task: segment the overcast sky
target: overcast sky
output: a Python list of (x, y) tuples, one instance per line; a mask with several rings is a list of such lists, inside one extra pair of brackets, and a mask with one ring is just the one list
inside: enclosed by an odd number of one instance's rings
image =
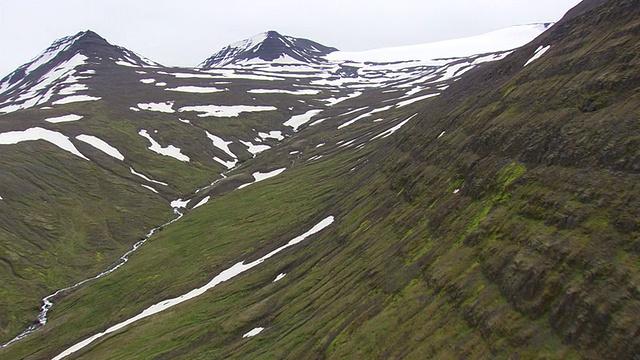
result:
[(514, 25), (541, 22), (556, 21), (581, 0), (308, 0), (99, 0), (0, 0), (0, 78), (37, 55), (56, 39), (89, 29), (93, 30), (113, 44), (121, 45), (165, 65), (194, 66), (226, 45), (268, 30), (275, 30), (283, 34), (306, 38), (344, 50), (354, 51), (385, 47), (418, 44), (447, 39), (476, 35)]

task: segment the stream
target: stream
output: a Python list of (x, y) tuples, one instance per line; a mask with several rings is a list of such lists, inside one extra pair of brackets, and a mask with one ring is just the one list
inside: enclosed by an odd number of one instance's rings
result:
[[(130, 255), (136, 251), (141, 246), (156, 232), (162, 228), (171, 224), (179, 220), (184, 214), (177, 209), (185, 207), (191, 199), (184, 201), (179, 199), (170, 203), (176, 217), (169, 221), (149, 231), (143, 239), (135, 243), (130, 250), (123, 254), (113, 265), (102, 272), (92, 277), (80, 281), (70, 286), (58, 290), (42, 299), (42, 303), (41, 310), (36, 319), (28, 328), (12, 339), (4, 344), (0, 344), (0, 348), (7, 347), (13, 343), (25, 338), (42, 326), (46, 324), (48, 312), (54, 304), (53, 299), (60, 294), (67, 291), (72, 290), (89, 282), (110, 274), (125, 264), (128, 260)], [(196, 190), (194, 196), (201, 191), (208, 189), (214, 186), (220, 181), (227, 177), (226, 173), (235, 169), (235, 168), (226, 171), (220, 174), (221, 178), (215, 180), (209, 184)]]
[(21, 333), (6, 343), (0, 345), (0, 349), (8, 346), (15, 342), (25, 338), (42, 326), (45, 325), (48, 319), (47, 316), (48, 312), (54, 304), (52, 299), (62, 293), (76, 288), (89, 282), (110, 274), (125, 264), (129, 259), (130, 255), (136, 251), (141, 246), (158, 230), (180, 219), (184, 215), (176, 208), (174, 208), (174, 212), (177, 216), (164, 224), (150, 230), (143, 239), (135, 243), (130, 250), (125, 253), (109, 268), (92, 277), (80, 281), (70, 286), (58, 290), (42, 299), (43, 304), (40, 309), (41, 310), (37, 317), (36, 321)]
[[(97, 334), (73, 346), (54, 358), (59, 359), (79, 350), (98, 338), (122, 328), (136, 321), (167, 309), (192, 298), (200, 295), (209, 289), (261, 263), (270, 257), (283, 250), (304, 240), (309, 236), (322, 230), (333, 222), (333, 216), (329, 216), (305, 233), (293, 239), (285, 245), (273, 251), (259, 259), (248, 264), (241, 262), (222, 272), (207, 284), (177, 298), (165, 300), (150, 307), (134, 317), (111, 327), (105, 331)], [(93, 277), (87, 278), (67, 287), (58, 290), (42, 299), (43, 304), (36, 320), (31, 325), (18, 335), (4, 344), (0, 344), (0, 349), (25, 338), (47, 323), (47, 314), (54, 304), (53, 299), (60, 294), (77, 288), (87, 283), (107, 275), (113, 272), (128, 262), (130, 256), (139, 248), (157, 231), (181, 219), (184, 214), (178, 208), (185, 208), (192, 198), (185, 201), (181, 199), (171, 202), (176, 217), (165, 223), (150, 230), (143, 239), (137, 242), (111, 266)], [(221, 178), (217, 179), (210, 184), (195, 190), (194, 196), (200, 192), (214, 186), (220, 181), (226, 178), (226, 174), (235, 169), (235, 167), (220, 174)]]

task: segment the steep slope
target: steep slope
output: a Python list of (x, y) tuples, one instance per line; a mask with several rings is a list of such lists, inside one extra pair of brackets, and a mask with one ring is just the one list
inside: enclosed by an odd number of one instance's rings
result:
[[(439, 307), (437, 320), (447, 324), (446, 329), (421, 337), (436, 357), (447, 357), (452, 352), (483, 358), (503, 357), (600, 358), (634, 359), (640, 350), (638, 241), (640, 226), (638, 222), (640, 154), (638, 112), (638, 54), (640, 15), (637, 1), (585, 2), (548, 32), (500, 62), (472, 72), (423, 109), (419, 118), (393, 141), (401, 153), (394, 154), (384, 168), (392, 191), (401, 195), (392, 211), (402, 208), (403, 220), (395, 223), (398, 233), (412, 234), (404, 241), (424, 247), (413, 256), (419, 265), (416, 281), (408, 282), (402, 293), (411, 292), (411, 299), (393, 308), (397, 309), (420, 299), (416, 287)], [(371, 318), (345, 334), (352, 342), (381, 339), (386, 330), (366, 333), (380, 324)], [(378, 319), (391, 317), (393, 310), (387, 309), (377, 314)], [(396, 282), (406, 278), (406, 274), (396, 274)]]
[(275, 31), (269, 31), (264, 33), (258, 34), (248, 39), (228, 45), (198, 65), (198, 68), (204, 69), (224, 66), (234, 64), (249, 64), (253, 62), (273, 62), (287, 64), (319, 64), (327, 62), (324, 56), (331, 52), (337, 51), (337, 49), (323, 45), (307, 39), (281, 35)]

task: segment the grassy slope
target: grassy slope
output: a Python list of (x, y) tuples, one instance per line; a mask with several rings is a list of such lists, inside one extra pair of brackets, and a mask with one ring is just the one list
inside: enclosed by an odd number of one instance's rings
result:
[[(69, 154), (62, 153), (52, 145), (34, 146), (28, 144), (17, 146), (13, 151), (12, 156), (2, 157), (2, 182), (5, 187), (4, 200), (0, 204), (2, 208), (0, 240), (0, 257), (3, 263), (0, 269), (3, 285), (0, 295), (0, 322), (4, 340), (21, 331), (36, 317), (40, 303), (39, 299), (57, 288), (66, 286), (88, 274), (97, 273), (110, 264), (112, 260), (145, 234), (149, 227), (162, 222), (171, 214), (163, 199), (141, 187), (135, 187), (124, 179), (91, 163)], [(140, 209), (152, 210), (156, 215), (141, 217)], [(34, 157), (33, 152), (39, 153), (41, 157)], [(104, 193), (112, 194), (105, 198)]]
[(213, 275), (236, 262), (256, 254), (263, 254), (268, 250), (300, 234), (301, 230), (330, 213), (340, 183), (326, 179), (325, 175), (333, 166), (340, 166), (343, 173), (351, 165), (339, 159), (332, 163), (300, 168), (293, 174), (255, 185), (214, 200), (163, 231), (156, 236), (120, 271), (70, 295), (56, 307), (49, 324), (34, 336), (7, 349), (9, 355), (25, 351), (29, 353), (44, 348), (47, 352), (35, 357), (55, 355), (56, 343), (71, 343), (79, 337), (79, 330), (93, 332), (109, 323), (135, 314), (148, 305), (162, 299), (184, 293), (192, 288), (206, 283)]
[[(121, 112), (110, 110), (110, 106), (72, 104), (65, 111), (87, 114), (81, 125), (70, 123), (53, 125), (72, 138), (81, 133), (96, 135), (121, 150), (125, 157), (125, 164), (82, 142), (75, 142), (79, 151), (92, 159), (87, 161), (43, 141), (21, 143), (17, 145), (3, 146), (0, 177), (4, 201), (0, 202), (2, 213), (0, 218), (0, 277), (4, 285), (0, 295), (0, 338), (3, 343), (21, 332), (36, 318), (43, 296), (103, 270), (152, 228), (165, 222), (173, 216), (168, 201), (210, 182), (223, 168), (214, 164), (203, 164), (196, 159), (188, 164), (152, 152), (147, 149), (148, 143), (137, 134), (138, 128), (144, 124), (164, 122), (153, 115), (134, 123), (124, 118)], [(4, 116), (1, 123), (10, 130), (13, 121), (23, 121), (30, 125), (41, 126), (38, 122), (43, 114), (29, 110), (14, 116)], [(155, 179), (172, 179), (168, 187), (150, 184), (130, 173), (129, 166)], [(144, 188), (140, 184), (152, 185), (160, 191), (160, 196)], [(159, 128), (172, 127), (171, 122)]]

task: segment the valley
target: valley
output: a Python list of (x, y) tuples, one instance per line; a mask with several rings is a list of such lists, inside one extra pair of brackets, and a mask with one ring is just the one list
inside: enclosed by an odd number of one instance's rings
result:
[(289, 358), (633, 358), (640, 348), (638, 243), (640, 198), (638, 128), (638, 8), (633, 0), (584, 1), (557, 23), (518, 26), (475, 37), (409, 47), (352, 53), (270, 31), (230, 45), (191, 69), (165, 66), (86, 31), (60, 40), (0, 82), (0, 275), (4, 284), (0, 297), (0, 357), (17, 359), (66, 358), (108, 359)]

